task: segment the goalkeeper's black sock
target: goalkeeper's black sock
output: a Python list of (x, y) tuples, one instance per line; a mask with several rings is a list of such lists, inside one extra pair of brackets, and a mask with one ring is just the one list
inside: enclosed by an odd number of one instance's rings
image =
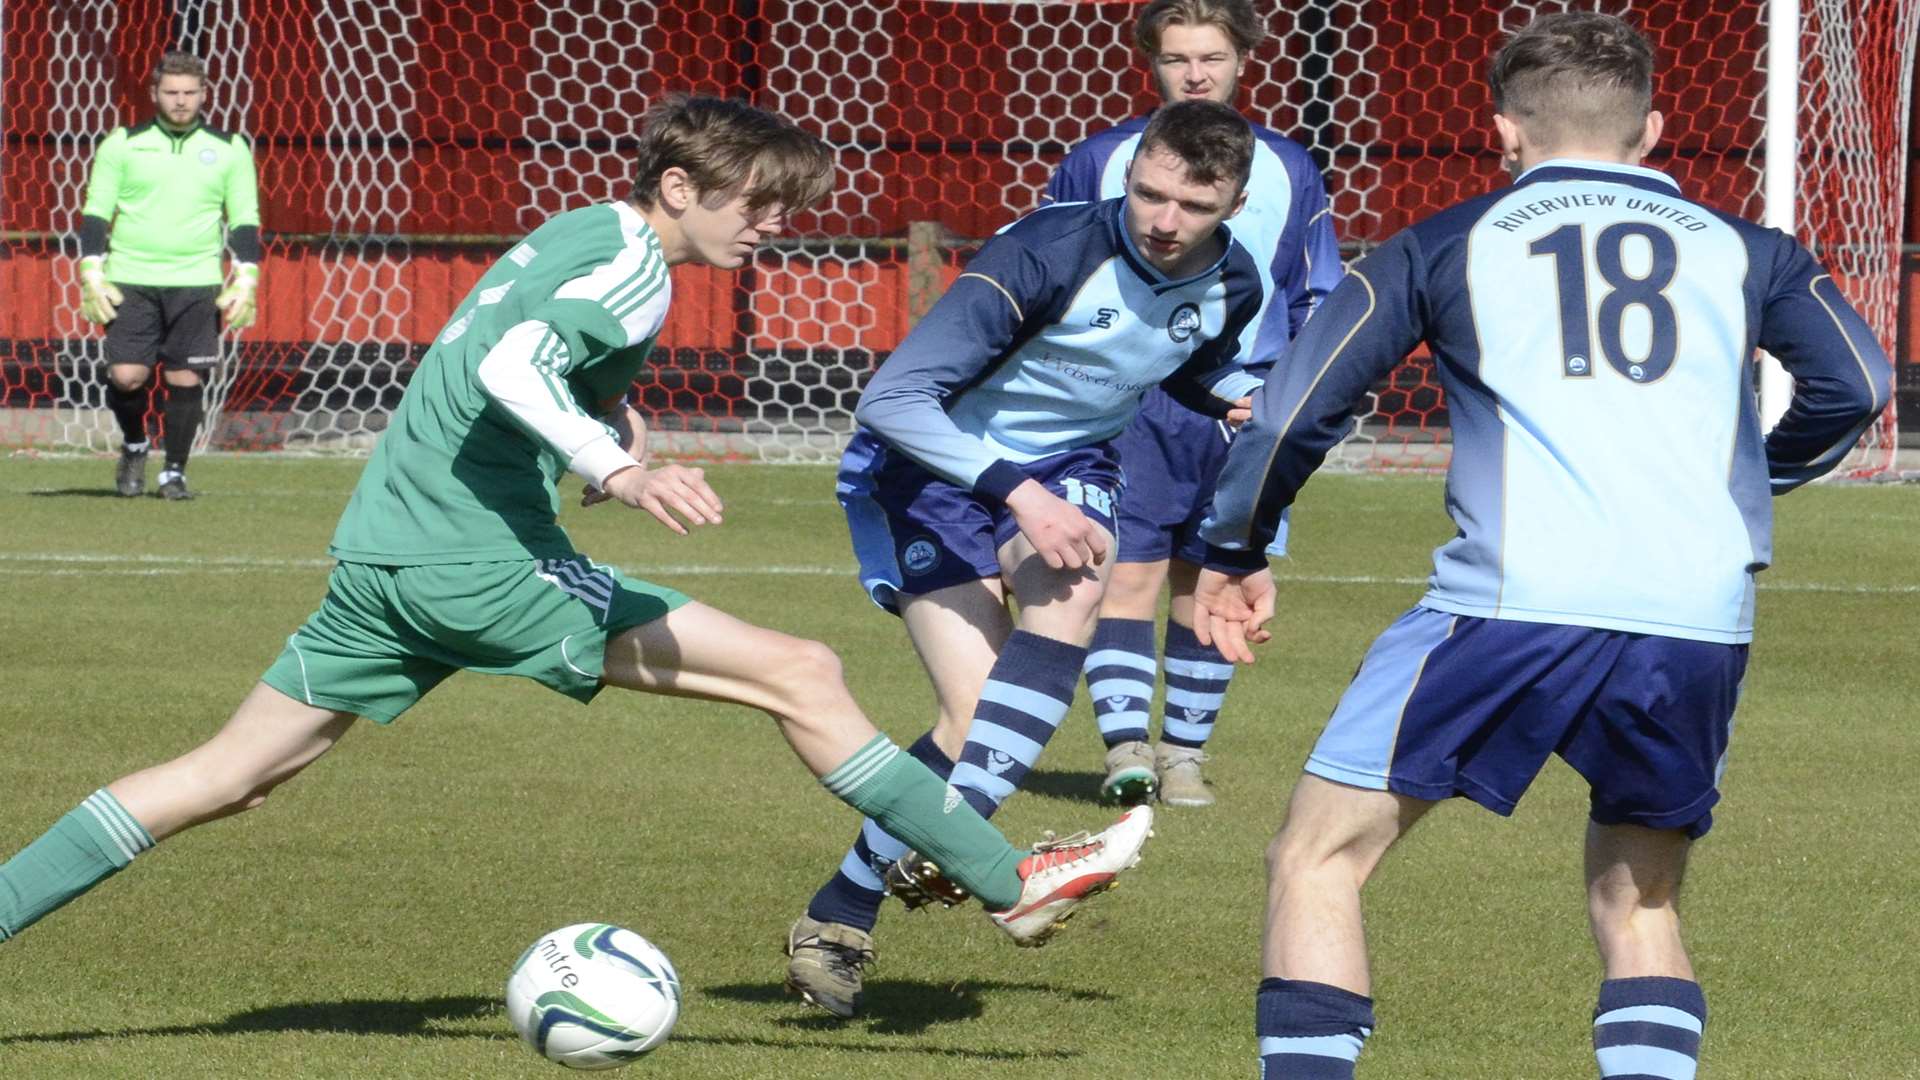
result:
[(124, 390), (110, 380), (107, 390), (108, 404), (120, 427), (123, 437), (123, 444), (130, 446), (144, 446), (148, 439), (145, 418), (149, 395), (148, 387), (144, 385), (131, 390)]
[(202, 417), (203, 386), (197, 384), (191, 386), (169, 385), (163, 410), (164, 432), (165, 470), (183, 473)]

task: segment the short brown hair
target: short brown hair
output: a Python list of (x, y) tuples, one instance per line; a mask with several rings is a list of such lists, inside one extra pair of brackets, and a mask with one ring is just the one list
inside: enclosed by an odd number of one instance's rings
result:
[(1615, 138), (1625, 148), (1635, 147), (1642, 135), (1652, 99), (1653, 53), (1646, 39), (1622, 19), (1594, 12), (1568, 12), (1541, 16), (1510, 37), (1492, 59), (1488, 76), (1496, 111), (1522, 125), (1546, 150), (1596, 138)]
[(1221, 103), (1207, 100), (1184, 100), (1156, 110), (1141, 136), (1136, 152), (1137, 157), (1162, 148), (1182, 160), (1189, 178), (1195, 183), (1211, 185), (1226, 177), (1235, 180), (1238, 188), (1244, 188), (1250, 173), (1254, 151), (1254, 137), (1248, 122), (1234, 109)]
[(176, 50), (168, 50), (162, 54), (151, 75), (150, 83), (156, 87), (163, 77), (170, 76), (184, 75), (196, 77), (204, 84), (207, 79), (207, 69), (204, 62), (192, 54)]
[(1135, 44), (1149, 58), (1159, 52), (1163, 31), (1170, 25), (1215, 25), (1231, 39), (1240, 57), (1245, 58), (1265, 39), (1267, 31), (1263, 19), (1254, 11), (1251, 0), (1150, 0), (1141, 11), (1134, 28)]
[(745, 193), (750, 210), (777, 204), (789, 211), (803, 210), (820, 202), (832, 191), (834, 161), (830, 150), (822, 141), (775, 114), (741, 103), (717, 98), (673, 95), (654, 105), (646, 115), (636, 155), (633, 201), (646, 208), (655, 205), (661, 177), (670, 167), (683, 169), (700, 195)]

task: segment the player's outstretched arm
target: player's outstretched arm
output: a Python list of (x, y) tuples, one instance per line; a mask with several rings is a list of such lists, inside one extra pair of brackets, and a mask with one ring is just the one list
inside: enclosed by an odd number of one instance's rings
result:
[(1275, 612), (1275, 588), (1271, 571), (1263, 569), (1244, 575), (1205, 568), (1197, 579), (1194, 597), (1196, 609), (1195, 632), (1201, 643), (1216, 648), (1231, 662), (1251, 664), (1256, 660), (1250, 646), (1271, 640), (1271, 632), (1264, 628)]
[(636, 509), (644, 510), (677, 534), (688, 535), (687, 525), (721, 524), (722, 505), (720, 499), (704, 479), (704, 469), (670, 464), (651, 470), (637, 466), (620, 470), (608, 477), (602, 488), (608, 496)]
[(1292, 346), (1284, 363), (1271, 372), (1254, 401), (1253, 416), (1234, 441), (1201, 533), (1210, 545), (1243, 552), (1263, 550), (1276, 533), (1281, 514), (1326, 455), (1351, 430), (1352, 416), (1369, 392), (1424, 336), (1425, 261), (1414, 229), (1400, 233), (1357, 265), (1327, 297)]
[(617, 430), (588, 413), (565, 381), (574, 361), (573, 348), (547, 323), (529, 319), (510, 328), (480, 362), (475, 371), (478, 387), (509, 422), (560, 455), (570, 470), (588, 483), (601, 488), (613, 473), (641, 465), (621, 444)]
[[(642, 468), (648, 462), (647, 427), (641, 414), (630, 405), (622, 404), (604, 414), (608, 425), (615, 433), (616, 439), (625, 450)], [(583, 489), (581, 505), (590, 507), (613, 499), (605, 491), (589, 482)]]
[(977, 382), (989, 366), (1005, 359), (1023, 324), (1057, 300), (1046, 264), (1017, 236), (1003, 234), (990, 241), (873, 375), (855, 408), (856, 422), (942, 479), (1000, 500), (1009, 492), (1018, 473), (1006, 474), (1013, 467), (990, 451), (977, 436), (961, 431), (948, 414), (946, 402)]

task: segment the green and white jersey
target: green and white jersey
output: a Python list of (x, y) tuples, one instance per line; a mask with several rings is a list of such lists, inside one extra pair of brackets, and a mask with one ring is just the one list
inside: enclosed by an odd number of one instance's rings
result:
[(335, 533), (328, 552), (343, 561), (390, 566), (562, 558), (575, 552), (558, 519), (560, 478), (570, 470), (596, 486), (617, 470), (637, 464), (597, 414), (629, 390), (666, 316), (671, 289), (659, 239), (633, 206), (620, 201), (558, 214), (511, 249), (482, 276), (424, 355), (367, 466)]
[(222, 284), (223, 212), (228, 228), (260, 225), (255, 164), (246, 140), (202, 124), (177, 135), (155, 120), (137, 126), (117, 128), (103, 140), (96, 153), (81, 214), (111, 222), (105, 277), (119, 283), (166, 287), (206, 286)]

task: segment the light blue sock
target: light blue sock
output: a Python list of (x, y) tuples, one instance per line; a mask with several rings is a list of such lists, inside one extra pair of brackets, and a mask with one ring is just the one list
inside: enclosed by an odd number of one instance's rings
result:
[(1007, 638), (983, 688), (963, 751), (951, 775), (951, 783), (982, 817), (988, 817), (1018, 788), (1069, 709), (1089, 650), (1019, 629)]
[(1163, 742), (1192, 749), (1203, 748), (1212, 732), (1235, 667), (1214, 647), (1201, 644), (1193, 630), (1168, 619), (1164, 665), (1166, 686), (1161, 738)]
[(1260, 983), (1256, 999), (1256, 1034), (1258, 1038), (1262, 1080), (1353, 1080), (1356, 1059), (1375, 1025), (1371, 998), (1334, 986), (1308, 981), (1267, 978)]
[(1693, 1080), (1707, 1012), (1703, 991), (1695, 981), (1666, 977), (1641, 977), (1607, 980), (1602, 983), (1595, 1012), (1593, 1042), (1602, 1080)]
[(1147, 742), (1150, 706), (1158, 673), (1155, 657), (1155, 627), (1150, 620), (1101, 618), (1083, 668), (1101, 737), (1108, 749), (1129, 741)]

